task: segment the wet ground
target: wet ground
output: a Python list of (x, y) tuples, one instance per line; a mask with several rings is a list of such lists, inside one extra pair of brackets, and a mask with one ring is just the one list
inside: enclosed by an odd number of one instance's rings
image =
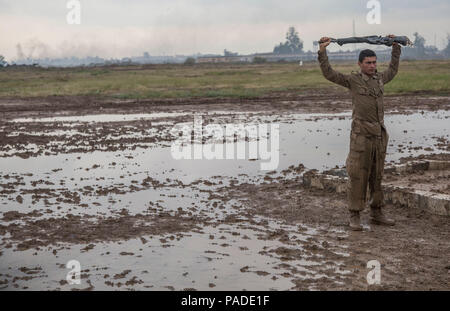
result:
[[(447, 218), (392, 206), (386, 206), (387, 213), (396, 219), (397, 226), (389, 228), (367, 225), (367, 213), (363, 218), (365, 231), (356, 233), (347, 229), (346, 198), (338, 194), (303, 188), (301, 174), (310, 169), (323, 170), (343, 166), (348, 151), (351, 116), (349, 99), (343, 94), (323, 94), (319, 93), (281, 98), (264, 98), (257, 100), (202, 99), (186, 101), (132, 102), (110, 102), (89, 98), (4, 99), (0, 102), (0, 217), (0, 289), (88, 290), (115, 289), (187, 290), (390, 289), (450, 289), (450, 263), (446, 254), (450, 253), (450, 226)], [(408, 159), (446, 157), (450, 154), (449, 139), (450, 97), (400, 96), (387, 97), (385, 123), (390, 134), (387, 161), (392, 164)], [(173, 128), (177, 125), (194, 126), (193, 121), (200, 116), (204, 126), (215, 124), (279, 125), (279, 148), (277, 166), (269, 171), (260, 168), (271, 159), (175, 159), (171, 147), (175, 138)], [(448, 193), (448, 171), (431, 176), (419, 174), (406, 178), (411, 187), (427, 187), (437, 192)], [(206, 132), (200, 137), (192, 136), (196, 147), (209, 148), (213, 145), (233, 143)], [(369, 286), (366, 279), (370, 259), (381, 262), (381, 284)], [(81, 285), (67, 283), (67, 263), (73, 259), (80, 263)], [(233, 139), (247, 148), (254, 140), (237, 136)], [(277, 134), (269, 131), (260, 141)]]
[(441, 170), (430, 170), (422, 171), (418, 170), (414, 172), (390, 173), (385, 175), (385, 184), (399, 186), (405, 189), (409, 189), (411, 192), (415, 190), (424, 191), (436, 194), (441, 194), (450, 195), (450, 169), (443, 169)]

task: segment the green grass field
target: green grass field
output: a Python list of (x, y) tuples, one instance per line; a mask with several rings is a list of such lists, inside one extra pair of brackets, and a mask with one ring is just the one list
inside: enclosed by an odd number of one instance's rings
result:
[[(301, 68), (297, 63), (233, 64), (197, 64), (193, 66), (177, 65), (157, 65), (118, 67), (76, 68), (54, 68), (48, 69), (27, 67), (5, 68), (0, 70), (0, 97), (30, 97), (60, 95), (93, 95), (122, 98), (170, 98), (203, 97), (258, 97), (273, 92), (300, 92), (306, 89), (337, 87), (322, 76), (318, 63), (305, 63)], [(395, 79), (385, 87), (386, 94), (393, 94), (419, 92), (438, 94), (448, 94), (450, 90), (450, 60), (445, 61), (401, 61), (399, 72)], [(346, 74), (359, 69), (356, 63), (332, 63), (333, 68)], [(378, 71), (386, 70), (388, 63), (379, 63)]]

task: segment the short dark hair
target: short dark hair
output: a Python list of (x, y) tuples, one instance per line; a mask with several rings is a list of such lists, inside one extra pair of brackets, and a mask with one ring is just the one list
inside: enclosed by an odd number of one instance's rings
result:
[(359, 62), (361, 62), (362, 63), (365, 57), (371, 57), (375, 56), (376, 58), (376, 55), (374, 51), (369, 49), (364, 49), (366, 50), (362, 50), (359, 55)]

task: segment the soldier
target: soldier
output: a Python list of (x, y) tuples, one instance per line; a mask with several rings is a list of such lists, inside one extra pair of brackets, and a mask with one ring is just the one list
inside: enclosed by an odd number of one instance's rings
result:
[(389, 135), (384, 124), (384, 108), (383, 101), (384, 85), (392, 80), (397, 73), (401, 51), (400, 44), (393, 43), (391, 61), (388, 69), (381, 73), (377, 72), (376, 65), (377, 58), (374, 51), (367, 49), (360, 52), (358, 64), (361, 72), (353, 72), (347, 75), (338, 72), (332, 69), (328, 61), (326, 48), (330, 43), (330, 38), (322, 37), (318, 57), (322, 72), (326, 79), (349, 89), (352, 97), (352, 120), (350, 138), (350, 148), (346, 163), (346, 167), (349, 178), (347, 193), (350, 215), (350, 229), (361, 232), (360, 213), (364, 208), (366, 203), (367, 188), (369, 188), (369, 195), (370, 217), (371, 223), (381, 225), (394, 225), (394, 221), (386, 217), (381, 210), (384, 204), (383, 194), (381, 186), (385, 157)]

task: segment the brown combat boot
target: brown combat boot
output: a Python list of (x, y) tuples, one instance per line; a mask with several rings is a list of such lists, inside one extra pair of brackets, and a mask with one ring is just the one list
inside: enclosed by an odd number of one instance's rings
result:
[(395, 221), (386, 217), (382, 212), (381, 207), (371, 207), (370, 216), (370, 220), (372, 224), (381, 225), (391, 226), (395, 225)]
[(360, 221), (360, 215), (359, 211), (350, 211), (350, 221), (349, 225), (351, 230), (356, 231), (362, 231), (363, 228), (362, 227)]

